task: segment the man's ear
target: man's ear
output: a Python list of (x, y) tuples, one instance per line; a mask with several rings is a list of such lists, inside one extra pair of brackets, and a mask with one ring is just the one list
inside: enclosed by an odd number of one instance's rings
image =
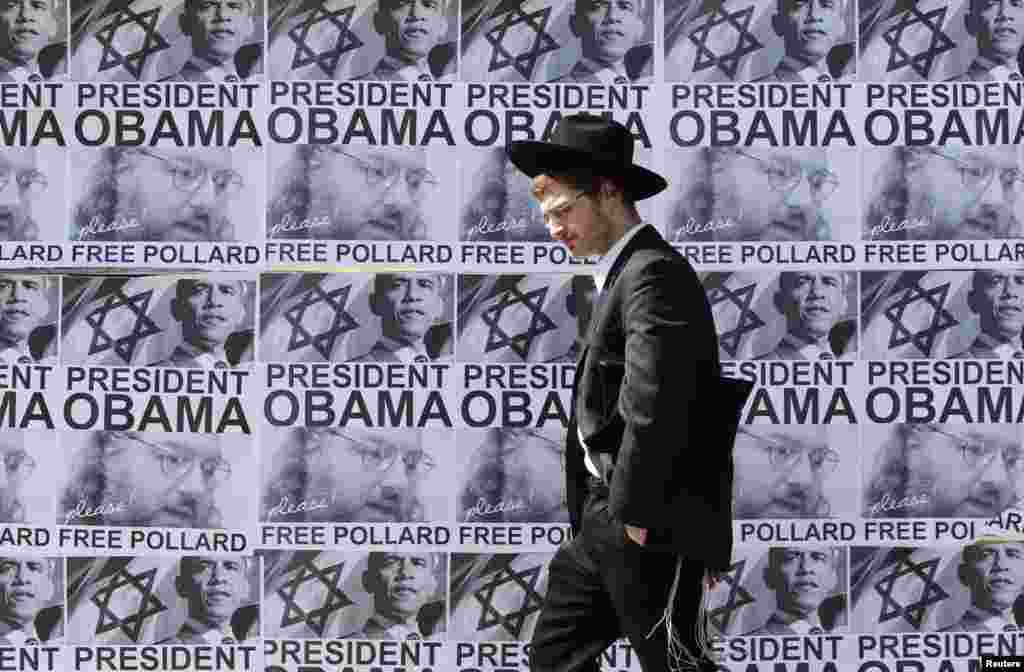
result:
[(575, 37), (579, 38), (581, 33), (580, 29), (578, 25), (578, 15), (574, 13), (570, 15), (569, 21), (569, 25), (572, 33)]
[(773, 295), (773, 304), (778, 312), (782, 315), (788, 317), (787, 313), (785, 309), (785, 298), (781, 290), (776, 290)]
[(365, 569), (362, 575), (362, 584), (368, 594), (375, 597), (379, 588), (379, 582), (377, 578), (376, 572), (372, 572), (368, 569)]
[(374, 316), (383, 317), (382, 310), (379, 294), (374, 291), (370, 293), (368, 300), (369, 306)]
[(181, 31), (184, 35), (191, 36), (192, 32), (192, 17), (189, 11), (186, 10), (181, 13), (178, 20)]
[(388, 31), (386, 20), (379, 8), (374, 12), (373, 19), (373, 25), (376, 32), (381, 36), (385, 36)]
[(176, 591), (179, 596), (187, 601), (191, 595), (191, 586), (187, 585), (185, 577), (180, 573), (175, 577), (175, 585)]
[(968, 291), (967, 297), (967, 302), (968, 306), (973, 313), (979, 313), (979, 310), (977, 298), (977, 290), (972, 289)]
[(778, 589), (778, 573), (771, 564), (765, 566), (763, 573), (764, 584), (770, 589), (774, 591)]
[(170, 309), (171, 315), (177, 322), (181, 323), (183, 318), (181, 306), (178, 298), (176, 297), (171, 300)]
[(785, 26), (781, 14), (777, 13), (772, 15), (771, 24), (775, 33), (780, 37), (784, 37), (785, 31)]
[(981, 27), (980, 27), (978, 19), (973, 10), (973, 8), (969, 7), (967, 12), (964, 17), (965, 26), (967, 33), (973, 37), (977, 37)]

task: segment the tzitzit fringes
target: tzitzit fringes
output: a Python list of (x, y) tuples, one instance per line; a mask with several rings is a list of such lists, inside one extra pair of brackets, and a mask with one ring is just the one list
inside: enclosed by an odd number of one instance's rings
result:
[[(688, 648), (673, 625), (673, 609), (681, 576), (682, 558), (677, 558), (675, 574), (663, 615), (647, 635), (648, 640), (662, 623), (666, 626), (669, 668), (673, 672), (681, 672), (685, 670), (700, 670), (700, 661)], [(705, 660), (715, 660), (717, 656), (711, 647), (711, 639), (708, 634), (707, 609), (710, 598), (709, 589), (709, 574), (706, 569), (701, 581), (701, 597), (698, 603), (693, 635), (699, 650)]]

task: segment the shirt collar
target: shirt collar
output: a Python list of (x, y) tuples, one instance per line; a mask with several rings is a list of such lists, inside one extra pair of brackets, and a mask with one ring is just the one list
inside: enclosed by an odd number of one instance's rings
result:
[(1010, 341), (1006, 342), (998, 341), (990, 335), (984, 332), (980, 332), (977, 338), (984, 346), (989, 349), (1001, 359), (1006, 360), (1013, 359), (1015, 353), (1024, 351), (1022, 347), (1021, 337), (1019, 336)]
[(377, 614), (368, 618), (367, 625), (374, 628), (378, 628), (386, 634), (388, 639), (400, 640), (413, 639), (425, 639), (424, 635), (419, 628), (418, 623), (410, 624), (406, 622), (393, 622), (387, 623), (383, 622)]
[(210, 80), (216, 82), (224, 82), (226, 78), (230, 76), (235, 78), (235, 81), (241, 81), (241, 77), (238, 74), (233, 64), (229, 61), (225, 64), (217, 64), (198, 57), (193, 56), (186, 64), (187, 68), (196, 70), (203, 73)]
[[(582, 57), (574, 67), (574, 73), (580, 75), (592, 75), (598, 79), (601, 84), (610, 85), (617, 84), (629, 83), (630, 81), (624, 66), (621, 62), (616, 64), (617, 67), (612, 67), (598, 62), (586, 57)], [(614, 81), (617, 79), (621, 80), (618, 82)], [(625, 82), (621, 81), (624, 77)]]
[(831, 76), (826, 72), (813, 65), (809, 65), (790, 56), (786, 56), (779, 65), (779, 68), (793, 73), (802, 81), (810, 83), (818, 82), (822, 76), (827, 76), (831, 82), (832, 80)]
[(417, 356), (425, 356), (429, 361), (430, 358), (422, 344), (416, 344), (420, 347), (416, 347), (388, 336), (382, 335), (378, 342), (379, 346), (387, 350), (396, 356), (402, 363), (409, 364), (414, 363)]
[(0, 361), (9, 364), (23, 364), (34, 363), (37, 361), (31, 355), (26, 345), (22, 342), (21, 347), (15, 347), (11, 346), (0, 349)]
[(815, 627), (823, 629), (817, 613), (812, 613), (805, 618), (801, 618), (783, 611), (775, 611), (770, 620), (776, 623), (787, 626), (799, 635), (805, 635), (809, 634), (810, 630)]
[(176, 354), (193, 359), (204, 369), (215, 369), (218, 360), (230, 367), (226, 354), (222, 346), (218, 346), (213, 352), (203, 350), (187, 342), (183, 342), (176, 347)]
[(1002, 82), (1009, 81), (1014, 74), (1019, 79), (1021, 75), (1015, 66), (1012, 68), (1004, 63), (1000, 63), (979, 54), (972, 63), (970, 69), (983, 71), (989, 74), (993, 80)]
[(6, 73), (16, 81), (20, 83), (28, 81), (34, 74), (42, 82), (42, 77), (39, 68), (38, 61), (34, 59), (25, 64), (16, 63), (4, 57), (0, 56), (0, 70)]
[(198, 636), (210, 644), (215, 645), (221, 645), (224, 639), (229, 638), (237, 643), (234, 633), (230, 629), (229, 625), (226, 623), (219, 629), (211, 627), (207, 624), (189, 618), (181, 627), (182, 635), (192, 638)]
[(603, 291), (605, 282), (610, 271), (615, 261), (632, 238), (642, 229), (647, 227), (647, 223), (641, 223), (634, 226), (625, 233), (611, 248), (601, 259), (594, 271), (594, 275), (596, 287), (599, 293)]
[(807, 342), (787, 332), (782, 339), (784, 343), (795, 350), (806, 359), (811, 360), (817, 360), (822, 358), (821, 354), (830, 354), (832, 359), (837, 357), (832, 350), (831, 346), (826, 338), (816, 342)]
[(979, 610), (972, 606), (967, 611), (963, 617), (967, 620), (979, 624), (984, 628), (992, 632), (1003, 632), (1006, 626), (1012, 626), (1017, 627), (1015, 623), (1005, 617), (1002, 613), (994, 614), (985, 611)]
[(422, 76), (426, 75), (432, 81), (434, 79), (425, 65), (425, 61), (417, 61), (413, 65), (390, 56), (385, 56), (379, 61), (375, 71), (379, 78), (383, 78), (386, 76), (395, 76), (406, 81), (419, 81)]

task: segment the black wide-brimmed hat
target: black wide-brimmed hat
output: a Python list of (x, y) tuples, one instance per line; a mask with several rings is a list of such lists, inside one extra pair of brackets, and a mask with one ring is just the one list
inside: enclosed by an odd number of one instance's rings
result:
[(656, 195), (667, 187), (666, 179), (656, 173), (633, 163), (634, 137), (622, 124), (600, 116), (582, 113), (563, 117), (553, 131), (549, 142), (533, 141), (514, 141), (508, 144), (507, 152), (512, 163), (530, 178), (543, 174), (555, 174), (585, 167), (600, 175), (619, 177), (632, 198), (637, 201)]

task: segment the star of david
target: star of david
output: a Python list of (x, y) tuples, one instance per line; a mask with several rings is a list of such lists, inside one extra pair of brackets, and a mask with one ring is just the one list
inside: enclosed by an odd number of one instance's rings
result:
[[(99, 635), (119, 629), (134, 642), (138, 642), (142, 628), (146, 619), (168, 609), (152, 592), (156, 577), (156, 567), (134, 575), (124, 567), (111, 576), (105, 587), (97, 591), (91, 598), (92, 603), (96, 605), (100, 611), (94, 634)], [(137, 611), (125, 617), (121, 617), (111, 609), (110, 602), (115, 592), (122, 587), (128, 587), (137, 590), (141, 596)]]
[[(959, 321), (944, 308), (951, 283), (946, 283), (927, 290), (915, 282), (909, 286), (898, 300), (884, 310), (884, 315), (892, 324), (888, 345), (889, 349), (912, 343), (925, 356), (930, 355), (936, 338), (940, 333), (957, 325)], [(930, 324), (922, 330), (915, 332), (909, 330), (902, 319), (908, 306), (918, 301), (924, 301), (933, 309)]]
[[(493, 27), (483, 35), (492, 47), (488, 73), (512, 66), (525, 80), (530, 80), (537, 61), (543, 54), (557, 50), (560, 46), (545, 30), (552, 10), (551, 6), (529, 13), (523, 12), (522, 3), (506, 4), (498, 9), (506, 9), (500, 23)], [(533, 43), (527, 51), (514, 55), (505, 48), (504, 41), (509, 30), (518, 25), (524, 25), (533, 31)]]
[[(296, 304), (285, 311), (284, 318), (292, 327), (288, 347), (289, 352), (306, 347), (311, 346), (325, 359), (329, 359), (338, 338), (359, 326), (358, 322), (344, 309), (351, 289), (351, 284), (325, 293), (319, 284), (306, 293)], [(333, 310), (333, 316), (331, 326), (323, 332), (312, 335), (302, 323), (307, 309), (321, 302), (327, 303)]]
[[(919, 563), (914, 562), (907, 557), (899, 560), (893, 567), (891, 572), (879, 580), (874, 586), (875, 591), (882, 597), (883, 602), (879, 615), (880, 624), (901, 616), (916, 629), (920, 629), (927, 608), (949, 597), (948, 593), (934, 580), (939, 561), (938, 557)], [(924, 585), (921, 595), (917, 601), (902, 605), (892, 598), (892, 591), (896, 581), (905, 576), (916, 576)]]
[[(922, 79), (927, 79), (936, 58), (943, 53), (956, 48), (956, 44), (941, 30), (948, 8), (944, 6), (923, 13), (912, 3), (907, 10), (902, 14), (897, 23), (889, 27), (882, 35), (884, 41), (890, 46), (889, 59), (887, 65), (887, 72), (910, 66)], [(911, 55), (902, 46), (903, 33), (906, 29), (919, 24), (930, 30), (930, 43), (924, 51)]]
[[(291, 67), (294, 69), (316, 63), (328, 77), (332, 77), (342, 55), (359, 48), (365, 44), (349, 29), (355, 10), (355, 5), (350, 5), (330, 12), (324, 4), (317, 4), (302, 23), (290, 29), (287, 33), (296, 46)], [(326, 21), (338, 29), (334, 46), (317, 54), (306, 41), (310, 31), (316, 25)]]
[[(489, 581), (474, 592), (474, 596), (482, 607), (477, 628), (480, 631), (500, 625), (519, 640), (526, 619), (529, 615), (540, 610), (544, 600), (536, 589), (542, 566), (538, 564), (518, 572), (511, 567), (510, 563), (507, 563), (490, 577)], [(523, 596), (519, 608), (502, 614), (493, 604), (494, 596), (497, 589), (506, 584), (513, 584), (523, 591)]]
[[(699, 72), (716, 66), (732, 79), (735, 79), (741, 60), (765, 46), (748, 30), (753, 17), (754, 5), (735, 12), (728, 12), (722, 4), (709, 12), (707, 21), (691, 32), (689, 38), (698, 49), (692, 72)], [(721, 25), (729, 25), (737, 32), (737, 39), (735, 45), (731, 51), (721, 55), (716, 54), (708, 48), (707, 43), (712, 29)]]
[(740, 312), (736, 325), (733, 329), (723, 332), (720, 338), (721, 347), (727, 351), (731, 356), (735, 357), (739, 349), (743, 337), (747, 334), (765, 326), (765, 322), (750, 308), (753, 301), (756, 282), (731, 290), (725, 285), (724, 280), (720, 284), (709, 288), (708, 297), (712, 306), (722, 302), (730, 302), (738, 308)]
[(708, 612), (708, 619), (722, 632), (728, 632), (728, 627), (733, 616), (741, 607), (755, 602), (753, 597), (741, 584), (741, 579), (743, 578), (746, 560), (740, 560), (730, 566), (729, 570), (721, 577), (729, 586), (729, 593), (724, 604)]
[[(481, 319), (490, 327), (485, 352), (490, 352), (505, 347), (510, 348), (525, 361), (535, 337), (557, 328), (554, 322), (543, 312), (542, 307), (549, 288), (545, 286), (525, 293), (521, 292), (518, 287), (513, 287), (502, 293), (497, 303), (487, 308), (482, 312)], [(524, 305), (531, 313), (530, 325), (524, 330), (511, 335), (500, 325), (503, 312), (514, 305)]]
[[(156, 29), (157, 22), (160, 12), (160, 6), (137, 14), (126, 7), (118, 12), (108, 24), (96, 32), (95, 38), (103, 47), (98, 68), (99, 73), (122, 65), (136, 79), (140, 78), (146, 62), (150, 56), (160, 51), (171, 48), (169, 44)], [(116, 33), (121, 26), (139, 26), (144, 32), (144, 40), (140, 49), (124, 54), (120, 52), (114, 43)]]
[[(280, 627), (286, 627), (300, 623), (304, 623), (319, 636), (323, 637), (327, 619), (335, 612), (354, 603), (338, 588), (341, 578), (341, 573), (345, 565), (344, 561), (319, 569), (312, 560), (302, 560), (298, 566), (298, 570), (291, 579), (276, 591), (286, 605)], [(328, 590), (319, 606), (308, 611), (298, 604), (295, 598), (297, 592), (302, 585), (311, 581), (317, 581)]]
[[(90, 356), (112, 349), (126, 364), (130, 364), (137, 346), (141, 340), (160, 333), (161, 329), (147, 315), (148, 308), (153, 296), (153, 289), (147, 290), (127, 297), (119, 288), (106, 297), (104, 303), (86, 316), (85, 321), (93, 328), (89, 351)], [(111, 312), (123, 307), (134, 313), (134, 321), (129, 334), (115, 338), (106, 331), (104, 324)]]

